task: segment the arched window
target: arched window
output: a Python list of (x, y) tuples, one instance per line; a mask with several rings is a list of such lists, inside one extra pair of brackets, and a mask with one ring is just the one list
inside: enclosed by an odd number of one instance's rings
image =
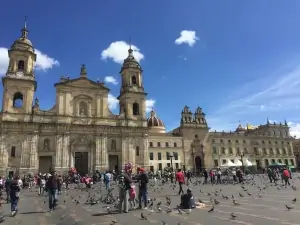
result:
[(18, 71), (24, 71), (24, 68), (25, 64), (23, 60), (19, 60), (18, 63)]
[(139, 104), (137, 103), (133, 103), (133, 108), (132, 106), (133, 110), (133, 115), (136, 115), (134, 116), (139, 115)]
[(135, 76), (132, 76), (131, 79), (132, 84), (136, 85), (137, 84), (137, 80)]
[(87, 116), (88, 108), (87, 103), (83, 101), (81, 101), (79, 105), (79, 115), (82, 116)]
[(22, 108), (23, 106), (23, 97), (22, 93), (18, 92), (14, 94), (13, 99), (13, 107), (18, 108)]

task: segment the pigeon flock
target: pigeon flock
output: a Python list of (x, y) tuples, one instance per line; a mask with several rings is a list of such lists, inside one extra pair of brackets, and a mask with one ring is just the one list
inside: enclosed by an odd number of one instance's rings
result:
[[(80, 224), (84, 225), (101, 224), (120, 224), (127, 225), (155, 224), (174, 225), (197, 224), (203, 225), (216, 224), (244, 224), (248, 225), (273, 224), (300, 225), (300, 208), (297, 202), (297, 198), (300, 197), (297, 187), (300, 183), (300, 176), (294, 174), (291, 185), (286, 187), (280, 180), (276, 183), (270, 183), (266, 175), (257, 175), (249, 177), (242, 184), (221, 184), (217, 185), (203, 184), (202, 178), (193, 178), (190, 184), (184, 186), (184, 190), (191, 188), (196, 204), (196, 208), (189, 210), (179, 208), (180, 201), (179, 188), (175, 183), (150, 181), (148, 189), (148, 205), (147, 209), (132, 209), (127, 213), (118, 214), (118, 188), (116, 184), (112, 184), (112, 189), (109, 193), (102, 184), (96, 183), (89, 190), (83, 184), (75, 185), (71, 185), (69, 190), (63, 190), (59, 198), (58, 206), (53, 213), (48, 212), (48, 199), (46, 193), (44, 197), (36, 195), (37, 190), (33, 189), (29, 190), (24, 190), (23, 197), (20, 204), (19, 214), (14, 218), (7, 218), (6, 224), (18, 224), (17, 221), (21, 221), (23, 225), (29, 217), (26, 211), (26, 201), (32, 201), (31, 198), (40, 206), (42, 213), (34, 217), (36, 218), (44, 216), (49, 223), (43, 222), (35, 223), (32, 221), (27, 223), (32, 225), (37, 224), (58, 224), (62, 225), (67, 224)], [(136, 206), (139, 202), (136, 198)]]

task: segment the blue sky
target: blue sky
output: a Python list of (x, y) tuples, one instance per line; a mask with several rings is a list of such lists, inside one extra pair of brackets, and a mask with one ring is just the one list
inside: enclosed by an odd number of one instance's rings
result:
[[(111, 89), (110, 101), (113, 112), (117, 112), (115, 97), (118, 93), (120, 85), (120, 62), (127, 54), (127, 44), (131, 36), (132, 44), (136, 47), (135, 56), (139, 58), (144, 71), (144, 85), (148, 95), (148, 107), (153, 107), (169, 129), (179, 126), (181, 109), (187, 104), (193, 112), (197, 106), (202, 107), (207, 116), (208, 123), (212, 129), (223, 130), (235, 129), (240, 121), (244, 123), (257, 124), (265, 123), (267, 118), (278, 121), (289, 121), (294, 134), (300, 134), (300, 32), (299, 20), (300, 1), (259, 0), (249, 1), (232, 0), (207, 1), (197, 0), (181, 1), (177, 0), (127, 1), (122, 0), (106, 1), (41, 1), (34, 0), (30, 1), (1, 1), (0, 28), (0, 73), (4, 75), (7, 65), (7, 49), (19, 35), (23, 25), (24, 15), (28, 16), (29, 38), (33, 43), (39, 57), (36, 67), (36, 76), (38, 83), (36, 95), (40, 100), (41, 107), (45, 109), (53, 107), (55, 99), (55, 90), (53, 84), (58, 81), (61, 75), (67, 75), (73, 78), (78, 77), (81, 64), (86, 64), (89, 78), (96, 80), (106, 80), (106, 86)], [(0, 90), (2, 100), (2, 86)]]

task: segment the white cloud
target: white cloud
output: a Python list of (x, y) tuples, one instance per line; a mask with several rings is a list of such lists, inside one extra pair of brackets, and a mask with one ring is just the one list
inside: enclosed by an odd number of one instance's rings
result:
[[(235, 129), (238, 124), (238, 120), (242, 120), (246, 123), (255, 124), (265, 124), (268, 116), (280, 118), (282, 120), (285, 118), (296, 118), (299, 113), (300, 97), (300, 66), (295, 64), (290, 64), (281, 68), (277, 71), (266, 74), (261, 79), (248, 83), (229, 98), (232, 100), (225, 100), (224, 104), (220, 104), (217, 110), (209, 114), (210, 118), (213, 122), (208, 121), (212, 129), (224, 127), (223, 129)], [(293, 125), (291, 132), (297, 134), (299, 126)], [(229, 96), (231, 93), (224, 93), (224, 96)]]
[(35, 52), (37, 56), (36, 64), (35, 65), (35, 69), (37, 70), (46, 71), (53, 68), (54, 66), (58, 66), (61, 64), (55, 59), (50, 57), (39, 50), (37, 49), (35, 49)]
[(156, 102), (156, 100), (150, 99), (148, 100), (146, 100), (146, 111), (147, 113), (151, 111), (153, 108)]
[(104, 78), (104, 82), (114, 84), (112, 85), (117, 85), (118, 83), (118, 81), (116, 80), (117, 79), (112, 76), (107, 76)]
[(116, 97), (111, 94), (108, 94), (108, 103), (109, 109), (113, 111), (114, 110), (118, 107), (119, 101)]
[(248, 88), (252, 92), (244, 97), (239, 99), (238, 96), (220, 109), (220, 113), (230, 112), (249, 113), (256, 113), (259, 111), (266, 111), (271, 112), (286, 111), (295, 109), (300, 103), (300, 66), (296, 66), (288, 70), (281, 71), (281, 74), (272, 74), (265, 79), (262, 79), (252, 83)]
[[(55, 66), (59, 66), (59, 62), (55, 59), (50, 57), (47, 55), (36, 49), (35, 48), (35, 52), (37, 55), (37, 60), (35, 64), (35, 68), (36, 70), (45, 71), (54, 67)], [(1, 47), (0, 50), (0, 74), (2, 74), (6, 73), (8, 67), (9, 61), (8, 53), (8, 49), (6, 48)]]
[(180, 37), (179, 37), (175, 40), (175, 44), (181, 45), (182, 44), (187, 44), (191, 47), (195, 44), (197, 40), (198, 40), (200, 39), (196, 36), (196, 32), (191, 30), (182, 30), (180, 33)]
[[(115, 41), (117, 42), (112, 42), (106, 49), (102, 51), (101, 55), (101, 59), (104, 60), (110, 59), (117, 63), (122, 64), (124, 60), (125, 59), (126, 59), (128, 55), (128, 51), (130, 47), (131, 46), (124, 41)], [(135, 58), (138, 62), (144, 59), (144, 55), (141, 53), (139, 48), (133, 45), (131, 45), (132, 51), (133, 49), (133, 54)]]
[(292, 137), (296, 136), (296, 138), (300, 138), (300, 123), (288, 122), (288, 124), (290, 127), (290, 134)]
[(5, 74), (7, 70), (9, 62), (8, 54), (7, 49), (8, 48), (0, 48), (0, 75)]

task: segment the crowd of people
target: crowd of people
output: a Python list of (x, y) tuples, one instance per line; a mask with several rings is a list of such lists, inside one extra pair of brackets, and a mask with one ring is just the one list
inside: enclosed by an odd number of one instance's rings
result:
[[(88, 189), (96, 182), (102, 182), (105, 186), (107, 190), (110, 190), (112, 182), (118, 184), (119, 194), (119, 198), (118, 209), (120, 213), (128, 213), (129, 210), (147, 208), (149, 203), (148, 198), (148, 184), (150, 179), (154, 179), (154, 184), (158, 180), (165, 182), (178, 183), (178, 194), (180, 197), (180, 204), (177, 206), (189, 211), (197, 206), (191, 189), (187, 187), (186, 194), (183, 189), (183, 185), (191, 182), (194, 175), (191, 171), (183, 171), (179, 168), (176, 172), (172, 170), (165, 173), (159, 173), (155, 174), (151, 172), (147, 172), (144, 168), (137, 168), (137, 174), (132, 174), (132, 167), (128, 166), (118, 174), (114, 171), (106, 171), (102, 173), (97, 172), (91, 176), (86, 175), (82, 177), (75, 170), (66, 175), (58, 175), (55, 170), (48, 174), (38, 174), (22, 181), (18, 175), (14, 177), (10, 175), (6, 178), (0, 177), (0, 194), (2, 199), (2, 192), (6, 193), (6, 202), (11, 204), (11, 215), (14, 216), (18, 213), (18, 204), (21, 190), (26, 186), (29, 188), (36, 185), (38, 189), (38, 195), (43, 195), (47, 191), (49, 198), (49, 209), (51, 213), (58, 204), (58, 196), (61, 192), (63, 185), (67, 190), (70, 183), (84, 183)], [(266, 172), (271, 182), (277, 182), (280, 178), (285, 185), (290, 185), (289, 180), (293, 174), (285, 167), (280, 170), (279, 168), (268, 168)], [(203, 184), (207, 184), (210, 177), (210, 184), (222, 184), (221, 179), (223, 173), (219, 168), (215, 170), (204, 170), (202, 175), (203, 177)], [(234, 182), (239, 183), (243, 182), (243, 178), (244, 174), (242, 168), (237, 168), (234, 173), (230, 173)], [(0, 215), (0, 223), (4, 221), (4, 217)], [(138, 207), (136, 207), (135, 200), (137, 197)], [(226, 171), (227, 177), (230, 171)], [(137, 186), (138, 192), (136, 190)]]

